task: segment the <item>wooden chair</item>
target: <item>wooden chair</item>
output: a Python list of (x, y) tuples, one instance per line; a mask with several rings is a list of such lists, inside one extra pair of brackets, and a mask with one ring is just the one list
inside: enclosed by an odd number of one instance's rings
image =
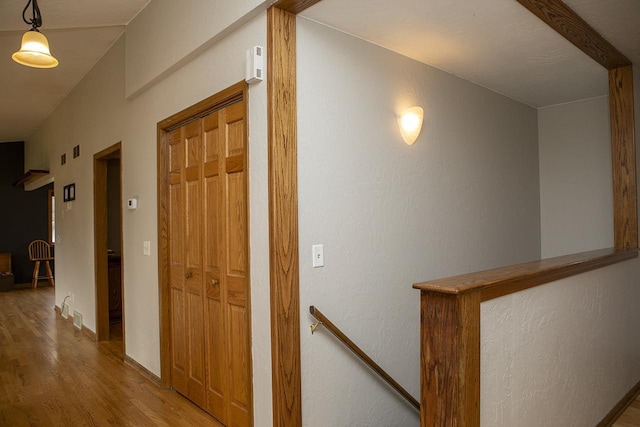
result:
[[(42, 278), (42, 279), (46, 278), (52, 287), (55, 287), (54, 279), (50, 265), (50, 261), (55, 260), (51, 255), (50, 244), (43, 240), (34, 240), (29, 245), (28, 250), (30, 262), (31, 261), (35, 262), (32, 281), (32, 287), (37, 288), (38, 279)], [(46, 276), (38, 277), (39, 272), (40, 262), (45, 262), (47, 274)]]

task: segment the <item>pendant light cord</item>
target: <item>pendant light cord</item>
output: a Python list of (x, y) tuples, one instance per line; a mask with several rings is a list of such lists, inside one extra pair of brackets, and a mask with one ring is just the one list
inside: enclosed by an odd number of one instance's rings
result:
[[(42, 19), (39, 7), (38, 8), (37, 0), (28, 0), (27, 4), (24, 9), (22, 14), (23, 20), (26, 24), (32, 25), (32, 31), (39, 31), (38, 29), (42, 24)], [(33, 5), (33, 16), (31, 20), (28, 20), (26, 17), (27, 11), (30, 5)]]

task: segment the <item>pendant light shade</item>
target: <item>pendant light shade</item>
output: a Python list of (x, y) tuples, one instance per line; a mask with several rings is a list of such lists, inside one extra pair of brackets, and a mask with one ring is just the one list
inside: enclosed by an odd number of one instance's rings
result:
[(22, 44), (20, 50), (12, 55), (12, 59), (18, 63), (27, 66), (37, 68), (52, 68), (58, 66), (58, 60), (50, 54), (48, 39), (41, 33), (37, 31), (31, 30), (25, 33), (22, 38)]
[[(52, 68), (58, 66), (58, 60), (51, 55), (47, 38), (39, 32), (38, 28), (42, 26), (42, 16), (38, 5), (37, 0), (28, 0), (26, 5), (22, 13), (22, 18), (25, 23), (32, 26), (31, 30), (26, 32), (22, 38), (22, 44), (20, 50), (12, 55), (12, 59), (19, 64), (36, 68)], [(27, 19), (27, 13), (31, 5), (31, 17)]]

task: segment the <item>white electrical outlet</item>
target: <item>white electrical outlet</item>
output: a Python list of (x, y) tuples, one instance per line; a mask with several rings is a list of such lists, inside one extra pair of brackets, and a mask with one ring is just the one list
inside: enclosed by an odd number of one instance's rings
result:
[(151, 254), (150, 241), (143, 241), (143, 252), (144, 256), (150, 256)]
[(324, 265), (324, 261), (323, 246), (324, 245), (321, 244), (317, 245), (313, 245), (312, 248), (312, 253), (313, 259), (312, 264), (314, 268), (321, 267), (325, 266)]

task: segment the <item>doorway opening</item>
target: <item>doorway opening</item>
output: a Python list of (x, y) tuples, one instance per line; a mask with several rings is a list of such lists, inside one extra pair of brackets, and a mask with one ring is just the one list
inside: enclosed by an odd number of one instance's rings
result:
[(118, 143), (94, 155), (94, 240), (95, 262), (96, 304), (96, 340), (101, 341), (112, 341), (118, 353), (125, 354), (124, 337), (124, 303), (123, 258), (122, 200), (121, 143)]

